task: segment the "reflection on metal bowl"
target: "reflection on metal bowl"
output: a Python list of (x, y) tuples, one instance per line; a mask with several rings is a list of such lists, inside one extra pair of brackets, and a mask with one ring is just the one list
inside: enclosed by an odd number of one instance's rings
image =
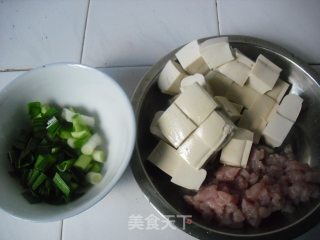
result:
[[(153, 206), (163, 215), (177, 215), (181, 214), (192, 215), (192, 224), (187, 224), (184, 229), (182, 221), (175, 221), (176, 225), (193, 236), (202, 239), (236, 239), (243, 238), (266, 239), (290, 239), (305, 232), (316, 224), (320, 218), (320, 199), (314, 200), (299, 206), (293, 214), (274, 213), (268, 219), (264, 220), (260, 227), (256, 229), (248, 226), (240, 229), (232, 229), (205, 222), (198, 213), (185, 203), (181, 195), (182, 189), (170, 182), (170, 177), (165, 174), (147, 161), (147, 157), (155, 146), (158, 140), (149, 132), (149, 127), (155, 112), (166, 108), (170, 97), (161, 93), (156, 83), (160, 72), (165, 64), (170, 58), (174, 58), (174, 53), (178, 50), (174, 50), (162, 59), (151, 68), (140, 82), (134, 94), (133, 101), (137, 122), (137, 139), (134, 156), (131, 165), (134, 175), (142, 190)], [(253, 60), (261, 53), (283, 69), (280, 78), (292, 84), (291, 92), (298, 94), (304, 99), (304, 107), (296, 124), (286, 141), (291, 143), (300, 161), (307, 162), (313, 167), (320, 167), (320, 94), (320, 76), (307, 65), (285, 50), (271, 43), (255, 38), (244, 36), (228, 36), (230, 45), (238, 49)], [(201, 38), (200, 42), (206, 40)]]

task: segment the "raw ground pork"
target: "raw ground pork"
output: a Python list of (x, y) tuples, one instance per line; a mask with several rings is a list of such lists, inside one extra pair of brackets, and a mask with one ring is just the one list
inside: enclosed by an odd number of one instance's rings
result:
[(308, 164), (301, 163), (296, 160), (290, 146), (284, 149), (283, 154), (270, 153), (264, 148), (254, 147), (251, 152), (247, 167), (245, 169), (227, 166), (221, 166), (211, 174), (208, 171), (209, 181), (194, 195), (185, 195), (184, 199), (198, 211), (201, 213), (203, 218), (210, 221), (213, 220), (223, 225), (233, 227), (241, 227), (246, 222), (255, 227), (258, 227), (262, 220), (268, 217), (274, 211), (292, 212), (299, 203), (308, 201), (312, 198), (318, 198), (320, 194), (319, 188), (320, 180), (320, 173), (310, 168)]

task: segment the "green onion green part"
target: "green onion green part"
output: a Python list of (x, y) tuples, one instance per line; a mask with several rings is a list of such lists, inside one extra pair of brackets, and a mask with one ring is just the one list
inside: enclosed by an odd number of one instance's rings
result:
[(13, 142), (12, 147), (8, 152), (7, 156), (12, 169), (9, 172), (11, 176), (18, 179), (24, 189), (22, 195), (31, 203), (37, 203), (43, 201), (52, 204), (59, 204), (69, 202), (82, 195), (85, 191), (89, 183), (96, 184), (102, 180), (102, 172), (106, 155), (103, 150), (98, 149), (102, 142), (101, 136), (93, 131), (96, 122), (93, 117), (81, 114), (71, 107), (69, 108), (61, 108), (47, 104), (42, 104), (37, 101), (27, 103), (27, 109), (30, 120), (30, 129), (22, 130)]

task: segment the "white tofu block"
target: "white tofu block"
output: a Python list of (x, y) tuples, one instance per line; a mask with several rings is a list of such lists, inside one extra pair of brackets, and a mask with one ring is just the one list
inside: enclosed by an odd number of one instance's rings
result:
[(271, 120), (266, 127), (263, 132), (263, 136), (266, 143), (271, 146), (273, 147), (277, 147), (281, 146), (281, 145), (290, 131), (294, 123), (286, 118), (277, 113), (275, 113), (272, 118)]
[(222, 145), (227, 141), (228, 141), (236, 128), (236, 127), (230, 119), (224, 114), (220, 111), (215, 111), (210, 114), (210, 115), (197, 129), (194, 133), (194, 135), (196, 135), (200, 137), (213, 151), (218, 151), (223, 147)]
[(257, 59), (255, 64), (253, 67), (249, 76), (249, 86), (253, 88), (260, 93), (263, 94), (268, 91), (272, 90), (276, 82), (279, 77), (281, 70), (281, 68), (280, 68), (265, 57), (264, 56), (260, 54)]
[(205, 179), (207, 172), (203, 169), (197, 170), (191, 166), (184, 160), (178, 155), (177, 150), (168, 144), (162, 141), (161, 140), (148, 157), (148, 160), (156, 166), (167, 174), (172, 177), (171, 182), (172, 182), (180, 186), (185, 188), (194, 190), (198, 190), (201, 185)]
[(213, 99), (218, 103), (219, 103), (224, 111), (233, 123), (240, 119), (241, 115), (241, 114), (235, 105), (232, 103), (226, 98), (222, 96), (217, 96)]
[(248, 130), (240, 128), (238, 128), (235, 132), (231, 140), (226, 145), (222, 150), (220, 158), (220, 162), (227, 165), (245, 168), (247, 164), (253, 142), (254, 133)]
[(280, 103), (285, 95), (290, 85), (286, 82), (280, 79), (278, 79), (275, 85), (272, 90), (269, 91), (265, 93), (265, 94), (273, 99), (278, 103)]
[(253, 132), (254, 132), (254, 143), (257, 144), (259, 143), (262, 133), (266, 126), (268, 122), (264, 119), (259, 116), (257, 116), (253, 114), (249, 110), (245, 110), (238, 124), (239, 127), (247, 129)]
[(178, 154), (184, 159), (192, 166), (197, 169), (201, 169), (210, 157), (212, 155), (220, 150), (230, 139), (236, 127), (234, 125), (223, 113), (218, 111), (213, 111), (210, 115), (197, 129), (178, 149)]
[(245, 85), (242, 87), (235, 83), (232, 83), (229, 87), (225, 95), (225, 96), (229, 101), (234, 102), (240, 104), (249, 109), (253, 104), (261, 95), (261, 94), (256, 91), (248, 86), (246, 85)]
[(234, 49), (234, 51), (237, 61), (238, 61), (244, 64), (250, 68), (251, 69), (254, 65), (254, 61), (253, 61), (249, 58), (246, 56), (241, 52), (237, 49)]
[(212, 152), (208, 144), (205, 143), (203, 139), (198, 136), (199, 135), (191, 134), (193, 135), (189, 136), (177, 150), (178, 155), (183, 159), (191, 166), (197, 169), (200, 169), (203, 165), (203, 164), (210, 156)]
[(165, 138), (169, 141), (170, 144), (176, 148), (179, 147), (182, 142), (196, 129), (196, 125), (174, 104), (173, 104), (168, 107), (168, 108), (161, 116), (158, 121), (158, 125), (160, 130)]
[(164, 112), (163, 111), (160, 111), (156, 112), (150, 126), (150, 132), (157, 137), (163, 140), (164, 141), (168, 141), (164, 136), (161, 131), (159, 127), (158, 122), (159, 118), (161, 117)]
[(225, 96), (226, 93), (229, 87), (233, 82), (233, 81), (224, 75), (216, 71), (210, 71), (205, 77), (206, 80), (212, 91), (215, 96)]
[(186, 77), (181, 80), (180, 89), (181, 93), (182, 92), (188, 87), (194, 84), (195, 83), (197, 83), (206, 90), (210, 93), (211, 93), (211, 89), (209, 85), (207, 83), (204, 76), (201, 74), (197, 73)]
[(166, 173), (172, 177), (174, 173), (179, 165), (181, 161), (184, 161), (178, 154), (176, 150), (171, 146), (163, 141), (160, 141), (148, 157), (148, 160), (154, 164), (156, 166)]
[(200, 47), (197, 40), (194, 40), (183, 47), (175, 54), (179, 62), (185, 71), (191, 74), (199, 73), (204, 74), (208, 72), (209, 68), (200, 53)]
[(228, 38), (226, 37), (222, 37), (224, 38), (215, 38), (207, 40), (200, 44), (200, 53), (202, 56), (204, 60), (209, 67), (211, 69), (215, 69), (220, 66), (224, 64), (233, 60), (234, 60), (234, 57), (232, 53), (228, 42)]
[(249, 74), (251, 70), (248, 66), (236, 60), (229, 62), (217, 68), (217, 70), (232, 80), (236, 83), (241, 86), (244, 86), (249, 76)]
[(279, 105), (280, 104), (276, 103), (270, 112), (266, 120), (268, 121), (266, 122), (270, 122), (270, 121), (275, 113), (276, 113), (279, 107)]
[(277, 104), (273, 99), (266, 95), (260, 95), (248, 110), (247, 113), (248, 114), (252, 115), (253, 117), (256, 116), (261, 118), (267, 122), (270, 114), (277, 105)]
[(194, 190), (198, 190), (202, 184), (205, 179), (207, 174), (206, 170), (202, 169), (198, 170), (194, 168), (184, 161), (180, 161), (179, 164), (174, 172), (172, 176), (171, 182), (187, 189)]
[(298, 117), (302, 107), (303, 100), (300, 96), (293, 94), (287, 94), (283, 99), (277, 111), (279, 114), (293, 122), (295, 122)]
[(172, 60), (169, 60), (161, 72), (159, 76), (158, 83), (158, 85), (162, 93), (173, 95), (178, 94), (180, 91), (180, 84), (182, 79), (187, 76), (187, 75), (184, 71), (180, 65)]
[(275, 112), (278, 106), (276, 102), (271, 98), (265, 95), (260, 95), (248, 110), (245, 110), (238, 124), (239, 127), (245, 128), (249, 130), (254, 132), (254, 143), (258, 144), (260, 140), (261, 135), (269, 120), (271, 115)]
[(231, 102), (235, 108), (236, 108), (239, 113), (243, 113), (242, 112), (244, 108), (244, 106), (240, 104), (232, 102)]
[(219, 107), (219, 106), (213, 99), (208, 92), (197, 83), (195, 83), (187, 88), (184, 92), (181, 93), (174, 103), (198, 126), (207, 118), (212, 111)]

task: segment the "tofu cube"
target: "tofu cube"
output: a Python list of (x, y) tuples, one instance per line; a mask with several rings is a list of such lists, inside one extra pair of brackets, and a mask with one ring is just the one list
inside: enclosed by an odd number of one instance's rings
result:
[(271, 120), (266, 127), (263, 132), (263, 136), (266, 143), (271, 146), (273, 147), (277, 147), (281, 146), (286, 137), (290, 131), (294, 123), (295, 122), (293, 122), (277, 113), (275, 113), (272, 118)]
[(168, 107), (168, 108), (161, 116), (158, 121), (158, 125), (160, 130), (164, 137), (168, 140), (170, 144), (176, 148), (179, 147), (182, 142), (196, 129), (196, 125), (174, 104), (173, 104)]
[(278, 79), (275, 85), (272, 90), (271, 90), (267, 92), (266, 91), (266, 95), (270, 97), (276, 101), (279, 104), (285, 95), (290, 85), (286, 82), (280, 79)]
[(246, 56), (241, 52), (237, 49), (234, 49), (234, 51), (237, 61), (238, 61), (244, 64), (251, 69), (254, 65), (254, 61), (253, 61), (249, 58)]
[(262, 94), (266, 93), (268, 91), (272, 90), (282, 70), (268, 59), (262, 55), (260, 54), (257, 59), (255, 64), (253, 67), (249, 76), (249, 86), (253, 88), (257, 91)]
[(180, 49), (176, 54), (176, 56), (179, 62), (185, 71), (191, 74), (199, 73), (204, 74), (209, 71), (209, 67), (208, 67), (200, 53), (200, 48), (199, 44), (197, 40), (194, 40)]
[(168, 141), (164, 136), (161, 131), (159, 127), (158, 122), (159, 118), (161, 117), (164, 112), (163, 111), (160, 111), (156, 112), (150, 126), (150, 132), (157, 137), (163, 140), (164, 141)]
[(229, 78), (240, 86), (244, 86), (249, 76), (249, 74), (251, 70), (251, 68), (246, 65), (236, 60), (229, 62), (217, 68), (217, 70)]
[(223, 113), (218, 111), (213, 111), (210, 115), (197, 129), (178, 149), (178, 154), (184, 159), (192, 166), (197, 169), (199, 169), (208, 161), (209, 157), (221, 149), (231, 137), (236, 127), (234, 125)]
[(178, 155), (177, 150), (168, 144), (162, 141), (160, 141), (148, 157), (148, 160), (156, 166), (167, 174), (172, 177), (171, 182), (172, 182), (182, 187), (193, 190), (198, 190), (205, 179), (207, 172), (203, 169), (198, 170), (194, 168), (190, 165)]
[(236, 59), (225, 64), (217, 68), (217, 70), (239, 85), (244, 86), (249, 76), (252, 67), (253, 67), (254, 63), (253, 61), (241, 53), (238, 49), (234, 49), (234, 54), (235, 52)]
[(195, 83), (197, 83), (207, 91), (211, 96), (211, 89), (209, 85), (207, 83), (203, 75), (198, 73), (191, 75), (186, 77), (181, 80), (180, 89), (181, 93), (182, 92), (188, 87), (194, 84)]
[(220, 162), (227, 165), (245, 168), (247, 164), (249, 157), (251, 149), (253, 143), (253, 139), (254, 133), (248, 130), (240, 128), (238, 128), (235, 132), (232, 138), (222, 150), (220, 158)]
[(220, 66), (224, 64), (233, 60), (234, 60), (234, 57), (232, 53), (228, 42), (228, 38), (227, 37), (223, 37), (221, 38), (215, 38), (207, 40), (200, 44), (200, 53), (202, 56), (204, 60), (209, 67), (211, 69), (215, 69)]
[(257, 116), (253, 114), (249, 110), (245, 110), (238, 124), (239, 127), (247, 129), (253, 132), (254, 133), (254, 137), (253, 140), (255, 144), (258, 144), (259, 142), (263, 131), (267, 125), (268, 122), (264, 119), (259, 116)]
[(233, 82), (229, 87), (225, 95), (225, 96), (229, 101), (234, 102), (240, 104), (249, 109), (261, 95), (261, 94), (256, 91), (252, 88), (248, 87), (250, 86), (245, 85), (242, 87), (237, 84)]
[(198, 190), (202, 184), (205, 179), (207, 174), (206, 170), (202, 169), (198, 170), (194, 168), (184, 161), (180, 161), (179, 164), (176, 169), (173, 173), (172, 177), (171, 182), (187, 189), (194, 190)]
[(180, 163), (180, 162), (184, 161), (178, 154), (176, 150), (171, 146), (165, 142), (164, 141), (160, 141), (150, 154), (148, 157), (148, 160), (167, 174), (171, 176), (173, 176), (173, 175)]
[(288, 94), (288, 95), (284, 97), (277, 111), (279, 114), (293, 122), (295, 122), (298, 117), (300, 112), (302, 108), (303, 99), (299, 96), (294, 94)]
[(209, 158), (211, 154), (211, 150), (209, 146), (202, 138), (195, 134), (190, 135), (177, 150), (178, 155), (183, 159), (191, 166), (196, 169), (200, 169), (205, 161)]
[(237, 111), (241, 114), (244, 108), (244, 106), (240, 104), (232, 102), (231, 102), (233, 106), (237, 109)]
[(248, 110), (247, 113), (248, 114), (252, 115), (253, 117), (256, 116), (261, 118), (266, 121), (268, 121), (268, 120), (270, 113), (274, 111), (274, 108), (277, 108), (277, 103), (271, 98), (266, 95), (260, 95)]
[(210, 114), (210, 115), (197, 129), (194, 133), (194, 135), (196, 135), (200, 137), (213, 151), (219, 151), (222, 147), (223, 144), (230, 139), (230, 137), (233, 133), (236, 128), (232, 121), (224, 114), (220, 111), (215, 111)]
[(229, 87), (233, 82), (233, 81), (224, 75), (216, 71), (210, 71), (205, 77), (206, 80), (212, 91), (215, 96), (225, 96), (226, 93)]
[(241, 115), (241, 114), (235, 105), (232, 103), (226, 98), (222, 96), (217, 96), (213, 99), (218, 103), (219, 103), (224, 111), (233, 123), (240, 119)]
[(180, 86), (181, 80), (187, 76), (187, 75), (180, 65), (172, 60), (169, 60), (161, 72), (159, 76), (158, 83), (158, 85), (162, 93), (173, 95), (178, 94), (180, 91)]
[(182, 92), (179, 96), (174, 102), (194, 123), (198, 126), (207, 118), (212, 111), (219, 107), (219, 106), (213, 99), (208, 92), (197, 83), (195, 83), (187, 88), (184, 92)]
[(268, 122), (271, 115), (272, 113), (276, 111), (278, 105), (277, 104), (273, 99), (265, 95), (260, 95), (257, 99), (248, 110), (245, 110), (238, 124), (239, 127), (248, 129), (249, 130), (254, 132), (254, 143), (256, 143), (257, 144), (260, 140), (261, 135)]

